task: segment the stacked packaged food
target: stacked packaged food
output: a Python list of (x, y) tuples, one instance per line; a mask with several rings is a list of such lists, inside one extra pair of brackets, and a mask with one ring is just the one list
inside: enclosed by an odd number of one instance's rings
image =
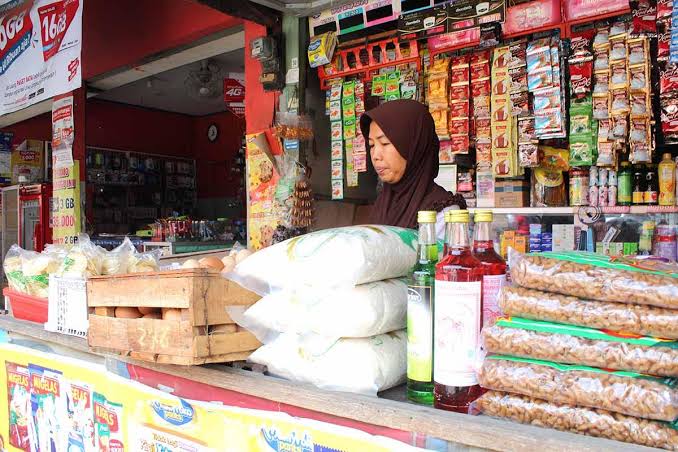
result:
[(518, 287), (504, 287), (499, 304), (506, 317), (482, 331), (484, 347), (491, 355), (486, 358), (478, 375), (481, 386), (491, 390), (477, 401), (478, 408), (485, 414), (508, 418), (521, 422), (672, 450), (678, 450), (678, 382), (678, 274), (660, 264), (639, 261), (619, 262), (603, 256), (572, 252), (531, 255), (511, 255), (511, 277)]

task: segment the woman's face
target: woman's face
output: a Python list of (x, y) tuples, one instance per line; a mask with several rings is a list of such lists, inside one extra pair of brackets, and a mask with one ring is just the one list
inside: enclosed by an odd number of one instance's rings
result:
[(376, 122), (372, 121), (370, 124), (369, 139), (370, 158), (380, 180), (385, 183), (394, 184), (400, 181), (405, 173), (407, 162), (390, 141)]

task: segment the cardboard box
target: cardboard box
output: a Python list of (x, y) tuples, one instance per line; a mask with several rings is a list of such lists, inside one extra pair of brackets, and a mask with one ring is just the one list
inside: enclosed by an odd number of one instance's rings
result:
[(553, 251), (571, 251), (576, 249), (575, 230), (575, 226), (567, 224), (554, 224), (552, 228), (552, 247)]
[(526, 253), (527, 251), (527, 237), (523, 235), (516, 235), (514, 239), (514, 249), (519, 252), (522, 253)]
[(497, 179), (495, 182), (495, 193), (494, 195), (495, 207), (501, 208), (524, 207), (529, 206), (529, 197), (530, 191), (529, 182), (524, 180), (505, 180)]
[(491, 170), (489, 171), (478, 171), (476, 175), (476, 182), (477, 204), (478, 207), (489, 208), (494, 207), (495, 180)]
[(515, 248), (515, 237), (516, 235), (514, 230), (508, 230), (501, 233), (500, 249), (501, 257), (506, 258), (508, 254), (508, 248)]

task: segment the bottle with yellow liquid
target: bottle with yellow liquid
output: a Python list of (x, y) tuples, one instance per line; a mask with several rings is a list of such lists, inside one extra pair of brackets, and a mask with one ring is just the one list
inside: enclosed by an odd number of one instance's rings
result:
[(662, 206), (673, 206), (676, 202), (676, 166), (669, 153), (664, 153), (662, 161), (658, 164), (659, 196), (658, 204)]

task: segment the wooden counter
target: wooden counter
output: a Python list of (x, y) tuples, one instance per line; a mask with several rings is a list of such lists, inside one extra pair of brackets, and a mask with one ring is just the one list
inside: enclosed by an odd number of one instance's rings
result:
[[(367, 424), (416, 433), (427, 437), (437, 438), (449, 442), (447, 450), (477, 450), (524, 451), (531, 450), (543, 452), (581, 451), (650, 451), (655, 449), (532, 426), (481, 416), (470, 416), (437, 410), (404, 402), (355, 394), (326, 391), (308, 385), (298, 384), (252, 372), (219, 365), (185, 367), (150, 363), (115, 356), (90, 353), (85, 339), (48, 332), (39, 324), (17, 320), (8, 316), (0, 316), (0, 329), (8, 332), (11, 340), (22, 338), (43, 342), (55, 349), (68, 350), (69, 354), (81, 355), (86, 354), (98, 360), (116, 360), (176, 377), (180, 377), (210, 386), (360, 422)], [(386, 396), (402, 397), (402, 390), (386, 392)]]

